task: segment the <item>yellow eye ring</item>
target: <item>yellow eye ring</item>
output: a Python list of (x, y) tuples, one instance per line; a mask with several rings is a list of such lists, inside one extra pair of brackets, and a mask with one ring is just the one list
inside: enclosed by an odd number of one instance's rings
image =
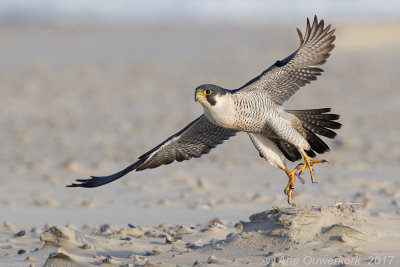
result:
[(202, 92), (206, 95), (210, 95), (211, 94), (211, 90), (207, 90), (209, 89), (203, 91), (205, 92)]

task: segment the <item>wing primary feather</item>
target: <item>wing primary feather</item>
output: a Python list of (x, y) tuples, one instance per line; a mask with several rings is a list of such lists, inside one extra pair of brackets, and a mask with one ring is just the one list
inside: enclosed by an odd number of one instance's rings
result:
[(300, 41), (300, 47), (304, 42), (303, 36), (301, 32), (298, 28), (296, 28)]
[(143, 163), (143, 160), (139, 160), (122, 170), (114, 174), (106, 176), (93, 176), (92, 175), (90, 179), (79, 179), (75, 180), (80, 183), (78, 184), (74, 183), (70, 185), (67, 185), (67, 187), (78, 187), (91, 188), (96, 187), (107, 184), (116, 180), (124, 176), (128, 173), (136, 169), (139, 165)]
[(264, 92), (266, 96), (271, 98), (276, 104), (281, 105), (291, 97), (299, 89), (312, 81), (316, 80), (324, 71), (320, 68), (316, 68), (316, 66), (324, 64), (329, 56), (334, 47), (333, 43), (336, 38), (334, 34), (335, 30), (331, 29), (331, 25), (326, 26), (323, 20), (318, 21), (317, 15), (313, 17), (312, 25), (309, 18), (307, 18), (306, 26), (304, 36), (298, 28), (297, 31), (300, 41), (300, 45), (298, 49), (287, 57), (282, 60), (278, 60), (270, 67), (264, 71), (258, 76), (248, 82), (243, 86), (233, 91), (233, 93), (256, 91)]
[(133, 170), (139, 171), (141, 170), (155, 168), (159, 166), (169, 164), (175, 161), (182, 161), (200, 157), (202, 154), (206, 154), (210, 152), (210, 150), (236, 134), (236, 131), (223, 128), (212, 123), (203, 115), (202, 115), (193, 121), (180, 131), (168, 138), (163, 142), (154, 148), (140, 156), (136, 162), (119, 172), (108, 176), (93, 176), (88, 179), (81, 179), (75, 180), (80, 183), (73, 183), (67, 187), (84, 187), (88, 188), (100, 186), (109, 183), (122, 177)]

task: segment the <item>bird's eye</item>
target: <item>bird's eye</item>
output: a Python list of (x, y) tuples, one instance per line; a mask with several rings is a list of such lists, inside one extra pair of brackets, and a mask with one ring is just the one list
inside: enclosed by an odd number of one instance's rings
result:
[(211, 90), (204, 90), (204, 94), (206, 95), (210, 95), (211, 94)]

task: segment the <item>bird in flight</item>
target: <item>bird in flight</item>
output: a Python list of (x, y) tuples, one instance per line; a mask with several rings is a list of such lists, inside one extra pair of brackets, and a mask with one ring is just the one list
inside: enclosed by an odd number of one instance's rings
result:
[[(88, 179), (80, 179), (67, 187), (81, 187), (90, 188), (104, 185), (120, 178), (134, 170), (139, 171), (178, 161), (182, 161), (200, 157), (239, 132), (247, 132), (259, 155), (272, 165), (283, 170), (289, 179), (284, 191), (290, 204), (294, 187), (296, 173), (303, 174), (304, 170), (309, 169), (312, 182), (314, 182), (313, 164), (328, 162), (315, 159), (316, 153), (321, 154), (329, 151), (328, 145), (316, 135), (333, 139), (337, 134), (330, 129), (339, 129), (342, 125), (337, 122), (339, 115), (329, 113), (331, 108), (324, 108), (301, 110), (285, 110), (282, 105), (287, 100), (299, 89), (315, 79), (324, 71), (316, 66), (323, 65), (334, 47), (335, 34), (330, 24), (325, 27), (323, 19), (319, 21), (315, 15), (312, 26), (308, 18), (304, 37), (299, 29), (297, 29), (300, 40), (300, 45), (298, 49), (283, 60), (279, 60), (259, 75), (238, 89), (230, 90), (211, 84), (201, 85), (195, 89), (195, 100), (203, 107), (204, 113), (181, 130), (154, 148), (139, 157), (135, 163), (114, 174), (106, 176), (93, 176)], [(304, 159), (304, 163), (300, 163), (291, 171), (285, 163), (285, 158), (293, 162)]]

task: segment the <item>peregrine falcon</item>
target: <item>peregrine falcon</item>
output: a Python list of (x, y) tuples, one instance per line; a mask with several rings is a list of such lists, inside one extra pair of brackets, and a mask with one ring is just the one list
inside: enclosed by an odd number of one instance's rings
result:
[[(312, 182), (314, 182), (313, 164), (328, 162), (314, 159), (317, 153), (329, 152), (329, 146), (316, 135), (333, 139), (337, 134), (330, 129), (341, 129), (341, 124), (337, 122), (339, 115), (329, 113), (331, 109), (327, 108), (300, 110), (285, 110), (282, 105), (287, 100), (299, 89), (317, 78), (324, 71), (316, 66), (324, 64), (334, 46), (335, 35), (331, 25), (325, 27), (323, 20), (318, 21), (316, 15), (311, 26), (308, 18), (304, 37), (299, 29), (297, 29), (300, 40), (300, 45), (298, 49), (287, 57), (278, 61), (259, 75), (238, 89), (231, 90), (210, 84), (201, 85), (195, 89), (195, 100), (203, 107), (204, 113), (180, 131), (146, 153), (140, 156), (136, 162), (124, 169), (112, 175), (97, 177), (93, 176), (88, 179), (80, 179), (67, 187), (83, 187), (90, 188), (104, 185), (120, 178), (134, 170), (138, 171), (150, 168), (155, 168), (161, 165), (200, 157), (239, 132), (246, 132), (261, 156), (272, 165), (283, 170), (288, 178), (288, 183), (284, 189), (289, 204), (292, 198), (296, 173), (302, 174), (308, 167)], [(285, 163), (285, 158), (293, 162), (303, 158), (304, 162), (297, 165), (293, 170), (289, 170)]]

